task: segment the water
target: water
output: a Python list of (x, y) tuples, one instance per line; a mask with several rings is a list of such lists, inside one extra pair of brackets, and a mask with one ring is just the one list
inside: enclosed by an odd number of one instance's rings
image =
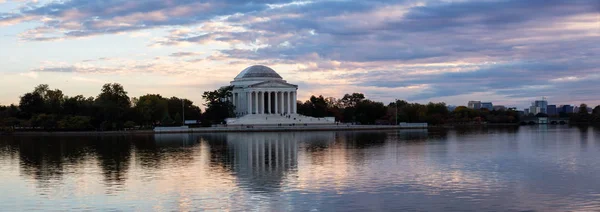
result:
[(87, 137), (69, 136), (40, 137), (36, 136), (0, 137), (0, 210), (25, 211), (33, 210), (174, 211), (222, 210), (245, 211), (528, 211), (600, 211), (600, 128), (581, 128), (533, 126), (533, 127), (427, 131), (423, 130), (392, 131), (258, 133), (186, 134)]

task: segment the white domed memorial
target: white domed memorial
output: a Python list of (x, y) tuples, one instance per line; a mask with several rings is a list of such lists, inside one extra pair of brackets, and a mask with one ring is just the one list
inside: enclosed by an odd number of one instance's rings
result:
[(253, 65), (241, 71), (230, 84), (233, 88), (231, 101), (235, 107), (236, 118), (227, 119), (227, 125), (259, 125), (263, 124), (267, 125), (278, 124), (331, 124), (335, 122), (333, 118), (317, 118), (304, 116), (297, 114), (297, 106), (296, 106), (298, 86), (287, 82), (275, 71), (267, 66), (259, 65)]

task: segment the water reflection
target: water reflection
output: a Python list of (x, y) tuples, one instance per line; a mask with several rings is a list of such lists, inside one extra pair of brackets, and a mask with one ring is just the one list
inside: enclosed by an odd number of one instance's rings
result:
[(519, 128), (470, 128), (423, 130), (340, 132), (217, 133), (211, 134), (160, 134), (156, 135), (87, 137), (71, 136), (38, 137), (32, 136), (0, 137), (0, 190), (18, 191), (13, 195), (0, 194), (0, 207), (18, 210), (40, 209), (73, 210), (262, 210), (268, 211), (345, 210), (422, 210), (428, 211), (447, 210), (576, 210), (599, 209), (600, 183), (595, 180), (600, 173), (600, 143), (596, 139), (600, 134), (599, 127), (547, 127), (527, 126)]

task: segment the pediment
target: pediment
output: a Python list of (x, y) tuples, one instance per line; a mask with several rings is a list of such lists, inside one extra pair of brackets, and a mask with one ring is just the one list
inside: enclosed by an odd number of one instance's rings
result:
[(267, 81), (265, 82), (257, 83), (249, 86), (249, 87), (260, 88), (297, 88), (297, 85), (295, 85), (283, 82), (271, 81)]

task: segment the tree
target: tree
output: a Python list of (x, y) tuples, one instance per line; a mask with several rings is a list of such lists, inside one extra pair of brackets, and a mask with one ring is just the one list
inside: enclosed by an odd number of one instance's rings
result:
[(169, 126), (167, 125), (172, 125), (174, 121), (173, 120), (169, 115), (168, 113), (164, 113), (164, 115), (161, 121), (160, 120), (160, 124), (164, 126), (164, 125)]
[(182, 115), (180, 113), (176, 113), (174, 117), (174, 124), (178, 125), (182, 125), (183, 123)]
[(375, 102), (370, 100), (365, 100), (358, 102), (355, 106), (355, 113), (356, 121), (360, 122), (362, 124), (375, 124), (376, 120), (380, 119), (381, 118), (385, 115), (387, 110), (383, 103), (379, 102)]
[(140, 115), (142, 119), (141, 122), (147, 125), (152, 125), (160, 121), (164, 118), (165, 114), (168, 114), (168, 104), (166, 99), (161, 96), (157, 94), (149, 94), (142, 96), (139, 99), (138, 98), (134, 107), (135, 111)]
[(108, 129), (121, 129), (122, 124), (127, 111), (131, 107), (131, 103), (126, 91), (124, 90), (123, 86), (117, 83), (109, 83), (102, 86), (101, 92), (95, 100), (95, 104), (99, 109), (101, 113), (100, 118), (103, 122), (103, 128)]
[(182, 106), (183, 108), (183, 112), (182, 116), (185, 115), (184, 119), (191, 120), (199, 120), (201, 117), (201, 109), (197, 106), (193, 105), (193, 102), (187, 99), (184, 99), (176, 97), (172, 97), (168, 99), (168, 108), (169, 114), (173, 117), (175, 117), (176, 113), (182, 113)]
[(588, 109), (587, 104), (583, 103), (581, 104), (580, 105), (578, 113), (581, 114), (588, 114)]
[(600, 105), (597, 106), (592, 110), (592, 114), (596, 116), (600, 116)]
[(44, 100), (42, 96), (38, 93), (32, 92), (34, 93), (27, 93), (20, 98), (19, 106), (20, 110), (24, 113), (25, 118), (28, 119), (32, 117), (33, 115), (41, 113), (44, 111)]
[(87, 116), (66, 116), (58, 122), (58, 127), (63, 129), (76, 130), (87, 130), (92, 128), (91, 123), (91, 118)]
[(315, 97), (316, 96), (311, 96), (310, 101), (310, 106), (312, 109), (312, 116), (317, 117), (325, 117), (327, 114), (327, 103), (323, 96)]
[(221, 123), (227, 118), (235, 116), (233, 104), (229, 100), (232, 96), (233, 86), (228, 86), (212, 91), (205, 91), (202, 96), (205, 100), (206, 110), (202, 117), (207, 121), (214, 123)]
[(365, 98), (364, 94), (360, 93), (353, 93), (352, 95), (348, 94), (345, 94), (343, 98), (341, 100), (341, 104), (344, 108), (348, 107), (352, 107), (356, 106), (359, 102), (365, 99)]
[(81, 95), (76, 95), (78, 96), (69, 97), (65, 97), (62, 108), (63, 108), (64, 112), (61, 114), (66, 115), (90, 116), (94, 116), (94, 98), (92, 97), (85, 98), (85, 97)]
[(33, 126), (36, 127), (41, 127), (46, 130), (49, 130), (57, 128), (58, 126), (57, 116), (53, 114), (38, 114), (34, 116), (33, 116), (31, 120)]
[(45, 106), (45, 112), (51, 114), (60, 114), (62, 111), (62, 107), (64, 100), (64, 95), (61, 90), (57, 89), (53, 90), (48, 90), (46, 91), (44, 96)]
[(436, 125), (440, 124), (444, 124), (447, 118), (449, 113), (447, 107), (445, 103), (437, 103), (429, 102), (426, 107), (427, 107), (426, 111), (427, 121), (430, 124)]

